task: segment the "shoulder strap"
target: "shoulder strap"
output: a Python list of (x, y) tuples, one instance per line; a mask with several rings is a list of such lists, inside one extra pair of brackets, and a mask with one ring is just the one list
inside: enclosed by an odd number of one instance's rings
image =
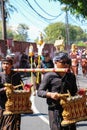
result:
[(67, 80), (67, 76), (66, 76), (62, 78), (61, 79), (61, 87), (60, 92), (63, 93), (64, 92), (64, 88), (66, 80)]

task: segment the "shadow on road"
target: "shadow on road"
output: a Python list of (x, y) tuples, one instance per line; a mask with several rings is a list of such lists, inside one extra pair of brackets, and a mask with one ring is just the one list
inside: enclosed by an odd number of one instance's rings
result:
[(43, 115), (47, 116), (49, 114), (41, 113), (36, 113), (34, 114), (24, 114), (20, 115), (23, 117), (24, 116), (33, 116), (31, 117), (38, 116), (43, 116)]
[(85, 126), (83, 127), (87, 126), (87, 123), (79, 123), (81, 124), (76, 124), (77, 127), (82, 127)]

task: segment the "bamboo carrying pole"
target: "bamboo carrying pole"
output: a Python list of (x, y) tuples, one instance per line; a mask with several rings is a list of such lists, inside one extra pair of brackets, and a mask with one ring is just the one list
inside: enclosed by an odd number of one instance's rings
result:
[(18, 72), (43, 72), (41, 73), (48, 72), (68, 72), (69, 69), (67, 68), (60, 68), (54, 69), (56, 68), (49, 69), (51, 68), (46, 69), (42, 68), (38, 68), (34, 69), (35, 68), (26, 69), (22, 69), (19, 68), (15, 69), (11, 69)]

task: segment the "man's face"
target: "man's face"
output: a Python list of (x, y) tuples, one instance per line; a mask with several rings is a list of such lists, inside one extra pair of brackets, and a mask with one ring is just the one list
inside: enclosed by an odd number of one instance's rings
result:
[(49, 56), (45, 56), (45, 60), (47, 63), (50, 59), (50, 56), (48, 55)]
[(56, 68), (68, 68), (69, 67), (69, 63), (68, 65), (66, 61), (57, 61), (55, 62)]
[(3, 61), (2, 64), (2, 68), (4, 71), (8, 71), (11, 70), (12, 66), (9, 62), (5, 61)]
[[(55, 64), (55, 68), (69, 68), (70, 66), (67, 61), (56, 61)], [(67, 72), (59, 72), (61, 76), (64, 76), (66, 73)]]
[(36, 62), (34, 63), (38, 63), (38, 57), (35, 57), (34, 61)]

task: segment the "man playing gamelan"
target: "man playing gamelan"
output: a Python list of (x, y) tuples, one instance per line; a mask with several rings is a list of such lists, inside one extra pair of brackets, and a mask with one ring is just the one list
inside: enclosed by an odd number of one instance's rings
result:
[[(12, 71), (13, 63), (13, 59), (7, 57), (7, 58), (2, 59), (2, 70), (3, 70), (0, 74), (0, 130), (20, 130), (21, 116), (20, 114), (10, 114), (12, 115), (8, 114), (5, 115), (3, 114), (5, 109), (5, 104), (7, 100), (6, 91), (5, 92), (6, 88), (4, 85), (6, 83), (12, 84), (14, 86), (21, 84), (22, 81), (19, 73)], [(17, 89), (22, 89), (22, 87), (20, 87)]]

